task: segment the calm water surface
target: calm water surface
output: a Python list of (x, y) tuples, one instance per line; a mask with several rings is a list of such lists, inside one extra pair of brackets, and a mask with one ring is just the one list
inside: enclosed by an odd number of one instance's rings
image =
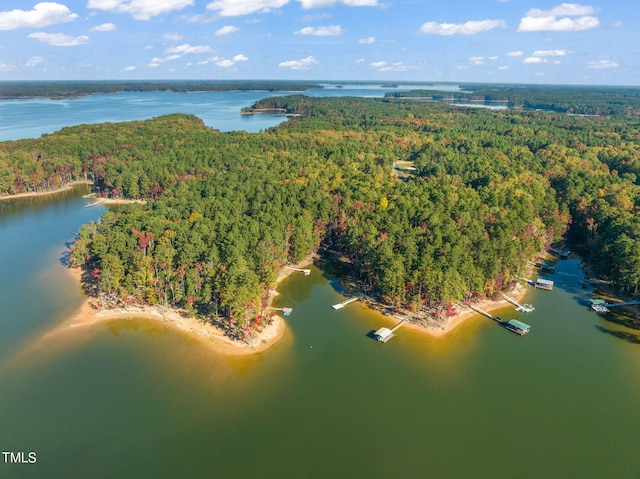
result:
[(411, 477), (458, 478), (636, 478), (640, 476), (640, 334), (635, 330), (588, 312), (585, 304), (591, 293), (576, 283), (582, 276), (577, 259), (559, 262), (554, 292), (531, 291), (526, 299), (537, 307), (526, 319), (509, 308), (500, 314), (525, 319), (534, 329), (523, 339), (482, 318), (469, 321), (449, 337), (437, 340), (405, 328), (386, 346), (367, 338), (369, 332), (390, 322), (356, 303), (336, 312), (329, 306), (342, 298), (340, 283), (315, 266), (310, 277), (292, 276), (281, 285), (278, 303), (294, 307), (284, 339), (265, 353), (249, 357), (222, 357), (191, 339), (149, 321), (116, 321), (59, 337), (55, 342), (37, 339), (74, 311), (83, 299), (59, 260), (76, 227), (100, 215), (98, 208), (85, 209), (78, 191), (49, 198), (0, 204), (0, 406), (2, 451), (36, 451), (36, 465), (0, 465), (0, 478), (187, 478), (216, 477), (242, 478)]

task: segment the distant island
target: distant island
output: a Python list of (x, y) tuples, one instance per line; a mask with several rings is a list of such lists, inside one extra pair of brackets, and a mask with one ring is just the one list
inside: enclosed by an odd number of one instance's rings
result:
[(323, 88), (319, 84), (291, 81), (266, 81), (236, 80), (232, 81), (195, 80), (191, 81), (14, 81), (0, 82), (0, 99), (24, 99), (42, 97), (55, 99), (79, 97), (94, 94), (103, 94), (127, 92), (142, 92), (165, 91), (181, 93), (196, 92), (235, 91), (265, 91), (288, 92), (300, 92), (312, 89)]
[(351, 271), (350, 292), (364, 295), (371, 305), (406, 316), (412, 323), (436, 328), (458, 312), (460, 303), (496, 300), (530, 273), (528, 261), (535, 261), (551, 244), (566, 239), (588, 257), (593, 268), (611, 280), (620, 295), (640, 295), (640, 145), (637, 116), (625, 108), (617, 114), (618, 96), (601, 97), (573, 92), (576, 105), (590, 105), (595, 99), (611, 112), (606, 118), (559, 114), (547, 111), (473, 109), (400, 98), (312, 98), (301, 94), (263, 99), (250, 107), (255, 111), (278, 111), (298, 117), (261, 133), (212, 131), (193, 115), (174, 114), (144, 121), (69, 127), (36, 140), (0, 142), (0, 194), (7, 196), (55, 190), (73, 181), (90, 180), (97, 198), (140, 200), (104, 214), (100, 222), (81, 226), (71, 252), (71, 262), (84, 270), (85, 285), (101, 308), (152, 306), (174, 308), (217, 325), (231, 336), (243, 339), (262, 329), (272, 315), (269, 303), (281, 269), (318, 253), (340, 260)]

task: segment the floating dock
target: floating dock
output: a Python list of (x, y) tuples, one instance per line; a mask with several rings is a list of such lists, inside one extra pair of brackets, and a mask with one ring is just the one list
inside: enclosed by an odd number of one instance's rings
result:
[(554, 283), (553, 281), (540, 278), (537, 278), (534, 284), (535, 287), (541, 289), (547, 290), (549, 291), (553, 290)]
[(85, 205), (85, 208), (89, 208), (100, 204), (107, 200), (105, 199), (101, 199), (92, 203)]
[(510, 297), (505, 294), (502, 294), (503, 298), (505, 299), (516, 306), (516, 311), (524, 312), (527, 313), (531, 312), (535, 310), (534, 306), (530, 304), (522, 304), (518, 303), (515, 299)]
[(351, 303), (361, 299), (365, 296), (363, 295), (358, 295), (358, 296), (348, 299), (340, 303), (332, 305), (332, 308), (336, 310), (344, 308), (346, 306)]
[(85, 198), (86, 199), (96, 195), (96, 193), (94, 192), (90, 193), (89, 193), (82, 196), (82, 198)]
[(388, 342), (391, 338), (395, 336), (394, 332), (402, 326), (406, 319), (404, 319), (394, 327), (390, 329), (383, 327), (374, 332), (374, 337), (380, 342), (384, 343)]
[(305, 276), (306, 276), (310, 275), (311, 271), (311, 269), (304, 269), (292, 267), (287, 266), (286, 269), (294, 271), (303, 272)]

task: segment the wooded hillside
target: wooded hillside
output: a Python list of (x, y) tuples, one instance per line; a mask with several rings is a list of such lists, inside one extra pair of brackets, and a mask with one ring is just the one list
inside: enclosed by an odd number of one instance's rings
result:
[[(281, 265), (300, 260), (322, 244), (349, 258), (368, 293), (394, 305), (444, 307), (469, 295), (489, 295), (515, 279), (525, 262), (565, 233), (591, 253), (594, 262), (628, 293), (637, 294), (640, 283), (640, 254), (639, 123), (631, 117), (586, 118), (552, 113), (453, 108), (445, 105), (355, 98), (313, 99), (297, 95), (260, 101), (257, 108), (281, 108), (304, 116), (258, 135), (241, 132), (222, 133), (208, 128), (192, 115), (173, 115), (141, 122), (70, 127), (40, 139), (0, 143), (0, 192), (11, 193), (53, 187), (87, 175), (101, 195), (150, 200), (146, 205), (126, 205), (104, 215), (100, 223), (83, 226), (73, 251), (75, 262), (88, 266), (102, 294), (111, 301), (165, 303), (226, 317), (230, 324), (246, 330), (262, 321), (267, 291)], [(398, 179), (393, 165), (398, 160), (412, 161), (416, 169), (404, 180)]]

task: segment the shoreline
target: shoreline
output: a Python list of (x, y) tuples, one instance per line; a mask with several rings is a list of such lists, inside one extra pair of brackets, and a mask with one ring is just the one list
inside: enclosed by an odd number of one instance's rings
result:
[(93, 184), (93, 181), (89, 180), (75, 180), (68, 183), (64, 186), (54, 190), (41, 191), (35, 192), (22, 193), (11, 195), (0, 195), (0, 201), (36, 197), (54, 195), (60, 193), (71, 190), (76, 186), (84, 184), (89, 185)]
[[(430, 336), (438, 338), (448, 335), (470, 319), (477, 317), (483, 317), (483, 315), (471, 309), (456, 303), (455, 308), (456, 313), (451, 316), (445, 316), (441, 319), (437, 319), (430, 315), (422, 314), (420, 318), (416, 321), (416, 314), (407, 310), (400, 310), (393, 313), (389, 311), (390, 307), (365, 298), (364, 304), (368, 308), (380, 313), (389, 320), (398, 321), (406, 320), (403, 326)], [(508, 306), (513, 304), (503, 298), (498, 300), (487, 298), (472, 304), (490, 313), (494, 311)], [(519, 283), (514, 289), (506, 293), (518, 302), (521, 302), (527, 292), (527, 288)]]
[[(283, 336), (286, 330), (286, 322), (280, 315), (274, 314), (269, 315), (272, 319), (261, 331), (245, 341), (235, 340), (226, 335), (221, 329), (196, 317), (187, 317), (180, 309), (158, 306), (135, 306), (110, 309), (100, 309), (94, 303), (94, 299), (85, 295), (85, 299), (77, 312), (52, 330), (40, 337), (41, 341), (53, 338), (60, 334), (79, 328), (90, 327), (112, 320), (129, 320), (144, 319), (153, 320), (174, 330), (192, 337), (218, 353), (231, 356), (248, 355), (263, 352), (277, 343)], [(267, 310), (278, 293), (276, 289), (277, 285), (295, 271), (283, 267), (278, 275), (275, 287), (270, 289)], [(78, 268), (66, 268), (70, 275), (81, 285), (82, 270)], [(312, 263), (314, 255), (310, 255), (301, 262), (290, 267), (302, 267)]]

